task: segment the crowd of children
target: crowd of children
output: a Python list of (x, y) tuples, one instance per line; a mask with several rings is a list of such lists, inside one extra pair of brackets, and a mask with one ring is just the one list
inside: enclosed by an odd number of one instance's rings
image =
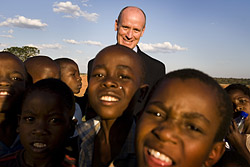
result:
[[(246, 85), (233, 84), (224, 89), (211, 77), (197, 69), (182, 69), (170, 72), (161, 78), (153, 87), (145, 100), (148, 89), (148, 85), (144, 82), (146, 74), (144, 62), (138, 54), (128, 47), (117, 44), (103, 48), (95, 57), (89, 78), (88, 93), (88, 103), (97, 115), (89, 120), (84, 120), (85, 110), (81, 110), (74, 94), (79, 93), (82, 85), (78, 65), (71, 58), (60, 58), (53, 60), (47, 56), (39, 56), (30, 58), (23, 62), (16, 56), (8, 52), (0, 52), (0, 167), (13, 167), (50, 166), (57, 167), (61, 166), (70, 167), (153, 167), (224, 167), (235, 166), (244, 167), (250, 165), (250, 118), (246, 119), (243, 132), (239, 133), (237, 126), (233, 120), (233, 115), (243, 110), (250, 115), (250, 90)], [(146, 100), (143, 111), (135, 111), (136, 102)], [(233, 148), (229, 150), (225, 149), (225, 138)], [(139, 112), (141, 115), (133, 115)]]

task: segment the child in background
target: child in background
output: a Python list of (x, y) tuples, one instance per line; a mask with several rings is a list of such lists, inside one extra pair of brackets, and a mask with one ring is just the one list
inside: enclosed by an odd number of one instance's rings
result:
[[(245, 120), (244, 128), (242, 134), (240, 133), (239, 132), (236, 124), (234, 120), (232, 124), (233, 125), (231, 125), (228, 133), (227, 138), (231, 146), (248, 161), (248, 162), (250, 166), (250, 117), (248, 116)], [(237, 115), (240, 111), (244, 111), (250, 115), (250, 90), (246, 85), (238, 84), (232, 84), (225, 88), (226, 91), (229, 95), (233, 104), (234, 108), (234, 114)]]
[[(61, 80), (65, 83), (70, 87), (74, 94), (78, 94), (79, 93), (82, 86), (82, 84), (79, 69), (77, 64), (72, 60), (68, 58), (60, 58), (53, 60), (59, 65), (60, 69), (61, 77), (60, 75)], [(76, 110), (74, 116), (78, 121), (78, 125), (81, 121), (82, 123), (82, 112), (79, 105), (76, 102), (76, 107), (75, 105)]]
[(33, 82), (34, 83), (42, 79), (51, 78), (60, 79), (60, 69), (56, 62), (53, 61), (50, 57), (46, 56), (35, 56), (27, 59), (24, 63), (27, 70), (27, 71), (32, 78)]
[(74, 167), (76, 162), (75, 160), (65, 155), (64, 149), (64, 145), (66, 141), (72, 133), (72, 126), (74, 126), (72, 119), (75, 105), (73, 93), (67, 85), (58, 79), (44, 79), (37, 82), (27, 90), (24, 96), (22, 106), (22, 111), (20, 117), (18, 130), (20, 134), (20, 140), (24, 147), (24, 149), (12, 154), (10, 154), (0, 159), (0, 167), (21, 166), (37, 166), (35, 167), (44, 166), (58, 166)]
[(79, 125), (77, 129), (82, 140), (79, 160), (80, 164), (79, 166), (84, 167), (124, 166), (130, 166), (135, 163), (134, 143), (135, 121), (133, 117), (134, 107), (138, 99), (143, 99), (144, 96), (148, 87), (144, 82), (144, 65), (139, 55), (132, 50), (124, 46), (118, 45), (112, 45), (105, 48), (98, 53), (94, 60), (88, 87), (88, 92), (89, 102), (97, 114), (98, 116), (87, 121)]
[(16, 131), (18, 121), (17, 120), (17, 114), (20, 113), (21, 108), (20, 103), (22, 95), (26, 88), (28, 84), (27, 73), (24, 65), (22, 61), (17, 57), (13, 54), (8, 52), (0, 52), (0, 157), (6, 154), (14, 152), (22, 148), (19, 138)]
[(223, 140), (229, 127), (232, 116), (232, 105), (227, 94), (215, 80), (209, 76), (197, 70), (191, 69), (183, 69), (168, 73), (155, 85), (148, 97), (145, 107), (137, 125), (136, 138), (136, 148), (138, 167), (159, 166), (194, 167), (210, 167), (218, 161), (224, 152), (225, 148), (225, 144)]

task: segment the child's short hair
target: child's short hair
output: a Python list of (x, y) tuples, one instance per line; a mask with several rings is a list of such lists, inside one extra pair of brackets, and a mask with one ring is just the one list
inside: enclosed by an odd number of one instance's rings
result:
[(50, 78), (48, 79), (43, 79), (39, 81), (34, 84), (26, 91), (24, 95), (23, 100), (32, 92), (36, 90), (47, 92), (60, 96), (62, 99), (63, 100), (61, 104), (66, 106), (69, 112), (70, 117), (73, 117), (75, 110), (75, 104), (74, 95), (72, 91), (65, 83), (58, 79)]
[(213, 98), (217, 99), (216, 101), (218, 110), (218, 114), (221, 118), (221, 122), (219, 128), (217, 132), (214, 140), (215, 142), (220, 141), (222, 141), (226, 135), (227, 132), (232, 119), (233, 111), (232, 103), (228, 95), (218, 83), (213, 78), (206, 74), (198, 70), (194, 69), (183, 69), (179, 70), (173, 71), (167, 74), (159, 80), (158, 81), (153, 87), (148, 97), (147, 101), (150, 99), (155, 89), (157, 88), (159, 83), (163, 80), (172, 79), (179, 79), (183, 80), (192, 79), (197, 79), (205, 84), (209, 86), (215, 91), (217, 96)]
[(71, 63), (76, 64), (76, 62), (69, 58), (58, 58), (54, 60), (59, 66), (61, 68), (65, 68), (65, 64), (67, 63)]
[(236, 90), (240, 90), (241, 91), (250, 98), (250, 90), (246, 85), (240, 84), (232, 84), (228, 86), (225, 88), (225, 90), (228, 94), (230, 91)]

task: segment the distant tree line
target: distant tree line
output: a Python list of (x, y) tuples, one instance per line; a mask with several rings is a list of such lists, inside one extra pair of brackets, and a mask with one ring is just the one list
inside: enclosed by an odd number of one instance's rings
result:
[(220, 84), (239, 84), (250, 85), (250, 79), (242, 78), (213, 78)]
[(23, 61), (24, 61), (28, 58), (30, 57), (37, 56), (39, 53), (40, 55), (40, 50), (38, 48), (34, 47), (26, 46), (22, 46), (24, 47), (14, 47), (6, 48), (2, 51), (6, 51), (11, 53), (15, 55), (21, 59)]

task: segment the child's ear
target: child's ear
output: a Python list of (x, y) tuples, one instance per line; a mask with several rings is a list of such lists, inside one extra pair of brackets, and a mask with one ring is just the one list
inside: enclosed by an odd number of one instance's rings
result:
[(220, 141), (222, 142), (217, 142), (214, 144), (212, 149), (209, 154), (208, 159), (204, 162), (204, 166), (207, 167), (212, 167), (221, 157), (224, 154), (225, 150), (225, 142)]
[(17, 116), (18, 120), (18, 125), (16, 131), (18, 133), (20, 133), (20, 129), (19, 126), (20, 128), (20, 123), (21, 115), (19, 115)]
[(146, 96), (149, 89), (149, 85), (148, 84), (144, 84), (140, 86), (140, 91), (139, 89), (140, 92), (138, 93), (140, 93), (138, 101), (141, 102), (143, 101)]
[(70, 120), (69, 136), (69, 137), (73, 135), (75, 131), (75, 128), (77, 123), (77, 119), (73, 118)]

